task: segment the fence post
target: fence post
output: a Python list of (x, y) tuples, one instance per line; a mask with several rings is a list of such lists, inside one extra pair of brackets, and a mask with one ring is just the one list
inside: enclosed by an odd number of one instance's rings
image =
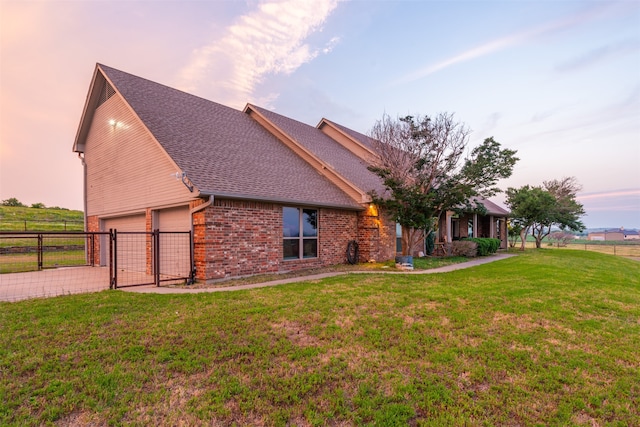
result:
[[(37, 239), (37, 253), (38, 271), (41, 271), (43, 267), (43, 249), (42, 238), (42, 234), (39, 233)], [(26, 220), (25, 223), (26, 225)]]
[(89, 249), (89, 257), (90, 261), (89, 262), (91, 267), (95, 266), (95, 233), (94, 235), (93, 233), (89, 235), (89, 240), (90, 244)]

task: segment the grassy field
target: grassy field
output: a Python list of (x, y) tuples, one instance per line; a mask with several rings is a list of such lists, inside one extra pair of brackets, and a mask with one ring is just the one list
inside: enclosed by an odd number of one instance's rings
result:
[[(38, 257), (36, 252), (20, 254), (4, 254), (0, 255), (0, 274), (34, 271), (38, 271)], [(54, 251), (44, 252), (42, 262), (42, 268), (55, 268), (63, 266), (72, 266), (87, 265), (85, 250), (74, 250), (72, 251)]]
[(348, 275), (318, 281), (229, 293), (181, 295), (134, 294), (117, 291), (0, 304), (0, 425), (423, 425), (427, 426), (492, 425), (526, 426), (543, 425), (640, 425), (640, 262), (593, 252), (543, 249), (531, 250), (506, 260), (456, 272), (424, 276), (396, 275)]
[[(84, 215), (82, 211), (63, 209), (0, 206), (0, 231), (5, 232), (9, 231), (58, 232), (75, 232), (84, 230)], [(37, 243), (37, 236), (18, 236), (2, 235), (0, 239), (0, 249), (14, 247), (33, 247), (32, 251), (28, 253), (0, 253), (0, 274), (38, 270), (36, 249)], [(63, 235), (48, 236), (43, 239), (45, 268), (66, 265), (85, 265), (84, 250), (71, 251), (66, 248), (58, 249), (54, 246), (82, 246), (86, 243), (84, 236)]]
[(0, 231), (83, 231), (84, 227), (84, 215), (82, 211), (62, 209), (18, 207), (0, 206)]

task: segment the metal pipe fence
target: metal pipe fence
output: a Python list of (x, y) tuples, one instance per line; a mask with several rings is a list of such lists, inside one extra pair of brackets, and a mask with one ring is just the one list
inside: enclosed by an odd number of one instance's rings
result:
[(20, 220), (16, 221), (3, 219), (0, 223), (0, 229), (3, 231), (22, 231), (41, 232), (64, 231), (84, 231), (84, 220), (45, 220), (41, 219), (37, 220)]
[[(591, 251), (619, 256), (638, 258), (640, 258), (640, 243), (582, 243), (568, 243), (564, 245), (561, 243), (555, 242), (551, 244), (548, 242), (543, 242), (541, 248), (565, 249), (569, 249)], [(525, 244), (525, 248), (530, 249), (536, 248), (534, 241), (527, 241)], [(520, 242), (518, 242), (514, 248), (520, 248)]]
[(48, 268), (90, 266), (95, 265), (95, 254), (98, 250), (99, 236), (110, 234), (101, 232), (7, 232), (0, 232), (0, 274), (35, 271), (41, 271)]
[(164, 232), (157, 230), (150, 232), (121, 232), (111, 230), (107, 232), (48, 232), (0, 231), (0, 301), (15, 301), (27, 298), (57, 295), (133, 286), (178, 283), (191, 284), (194, 279), (192, 240), (191, 232)]

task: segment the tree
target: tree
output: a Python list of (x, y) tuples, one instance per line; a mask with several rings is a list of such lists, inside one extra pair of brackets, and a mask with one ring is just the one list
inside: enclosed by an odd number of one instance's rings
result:
[(16, 198), (11, 198), (3, 200), (1, 204), (4, 206), (17, 207), (24, 207), (26, 206), (22, 203)]
[(430, 233), (446, 210), (485, 212), (484, 206), (475, 201), (474, 197), (490, 197), (500, 190), (494, 186), (499, 179), (510, 177), (516, 160), (515, 151), (501, 148), (499, 143), (488, 137), (480, 146), (476, 147), (463, 159), (470, 132), (465, 125), (455, 121), (452, 114), (442, 113), (434, 117), (409, 116), (393, 119), (386, 114), (373, 127), (369, 134), (373, 140), (377, 157), (370, 169), (382, 178), (387, 194), (378, 195), (375, 191), (370, 193), (373, 202), (383, 208), (388, 215), (402, 226), (402, 241), (403, 255), (412, 254), (419, 240)]
[(31, 205), (31, 208), (44, 209), (46, 206), (45, 207), (44, 203), (39, 202)]
[(557, 242), (558, 247), (563, 246), (561, 247), (566, 247), (568, 243), (574, 240), (576, 236), (572, 233), (568, 231), (556, 231), (549, 234), (549, 238), (553, 243), (553, 241)]
[(509, 248), (515, 248), (518, 239), (522, 231), (522, 224), (513, 221), (509, 221), (507, 225), (509, 244)]
[(551, 233), (551, 227), (556, 226), (563, 230), (582, 231), (585, 227), (579, 218), (585, 213), (582, 205), (576, 201), (576, 194), (581, 188), (575, 179), (571, 177), (560, 180), (545, 181), (542, 186), (533, 187), (526, 185), (518, 189), (509, 188), (506, 193), (507, 197), (506, 202), (511, 211), (511, 216), (514, 223), (518, 224), (522, 227), (521, 236), (522, 241), (521, 250), (524, 250), (526, 236), (530, 230), (536, 241), (536, 248), (540, 248), (542, 240)]

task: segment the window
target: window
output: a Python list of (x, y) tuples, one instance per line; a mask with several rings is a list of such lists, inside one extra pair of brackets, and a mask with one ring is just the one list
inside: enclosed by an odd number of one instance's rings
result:
[(318, 237), (318, 211), (314, 209), (308, 209), (288, 207), (283, 207), (283, 257), (285, 260), (294, 259), (313, 258), (317, 257)]
[(460, 238), (460, 219), (456, 217), (452, 217), (451, 223), (452, 229), (452, 240), (459, 240)]
[(398, 253), (402, 253), (402, 226), (398, 223), (396, 223), (396, 252)]

